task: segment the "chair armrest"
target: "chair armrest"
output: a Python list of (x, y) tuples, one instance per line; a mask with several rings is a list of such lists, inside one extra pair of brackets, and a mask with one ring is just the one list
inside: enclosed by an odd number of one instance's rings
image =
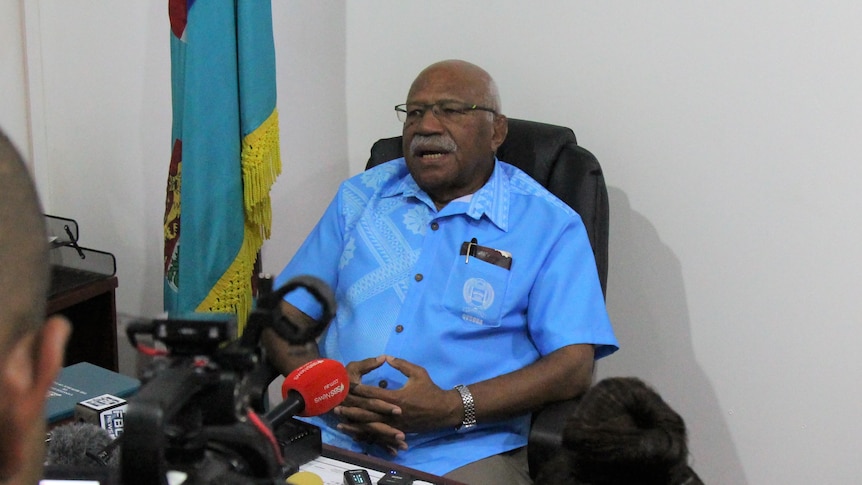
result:
[(562, 434), (568, 417), (572, 415), (579, 403), (580, 397), (550, 404), (534, 414), (533, 420), (528, 440), (528, 465), (531, 478), (535, 479), (546, 462), (558, 454), (562, 446)]

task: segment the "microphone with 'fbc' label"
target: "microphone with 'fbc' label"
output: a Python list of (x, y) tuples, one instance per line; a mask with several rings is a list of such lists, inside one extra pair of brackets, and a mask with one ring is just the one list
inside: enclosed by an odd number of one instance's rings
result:
[(347, 396), (349, 388), (349, 381), (346, 369), (340, 362), (330, 359), (315, 359), (297, 368), (286, 377), (282, 385), (282, 394), (284, 401), (267, 413), (266, 418), (276, 427), (288, 417), (297, 415), (306, 417), (319, 415), (328, 412), (343, 402)]

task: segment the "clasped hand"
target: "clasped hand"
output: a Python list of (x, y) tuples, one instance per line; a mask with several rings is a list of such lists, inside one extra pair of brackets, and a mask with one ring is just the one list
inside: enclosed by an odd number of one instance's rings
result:
[[(408, 448), (405, 433), (430, 431), (447, 425), (458, 418), (460, 402), (456, 391), (443, 390), (432, 381), (426, 369), (410, 362), (389, 356), (380, 356), (350, 363), (346, 366), (351, 384), (349, 396), (334, 411), (341, 421), (337, 429), (351, 436), (354, 440), (379, 444), (384, 447), (393, 455)], [(401, 389), (387, 390), (374, 386), (361, 384), (362, 376), (380, 367), (386, 362), (407, 377), (407, 382)]]

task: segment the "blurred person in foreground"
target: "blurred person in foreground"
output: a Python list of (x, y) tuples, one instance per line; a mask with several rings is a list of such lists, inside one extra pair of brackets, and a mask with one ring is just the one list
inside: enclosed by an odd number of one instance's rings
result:
[(45, 315), (49, 280), (48, 241), (41, 208), (36, 191), (21, 157), (5, 134), (0, 130), (0, 485), (28, 485), (37, 483), (42, 473), (46, 436), (43, 410), (48, 391), (62, 367), (65, 345), (71, 328), (64, 318), (57, 316), (46, 319)]
[(574, 413), (568, 419), (563, 432), (563, 452), (546, 463), (537, 479), (543, 485), (704, 485), (688, 464), (689, 454), (684, 420), (652, 389), (639, 379), (631, 377), (603, 379), (584, 394)]
[[(583, 393), (591, 385), (594, 360), (612, 353), (618, 348), (608, 317), (587, 232), (579, 215), (521, 170), (496, 158), (496, 151), (506, 138), (508, 127), (495, 82), (485, 70), (466, 61), (450, 60), (433, 64), (422, 71), (410, 87), (405, 104), (394, 107), (402, 123), (404, 157), (383, 163), (345, 181), (317, 226), (276, 281), (276, 288), (300, 273), (317, 276), (334, 289), (339, 311), (318, 345), (298, 349), (270, 332), (263, 336), (269, 358), (283, 374), (319, 354), (346, 364), (351, 380), (351, 391), (343, 405), (312, 423), (322, 426), (325, 442), (467, 483), (530, 484), (525, 450), (531, 414), (549, 402), (568, 399)], [(318, 316), (314, 304), (296, 292), (288, 294), (282, 310), (296, 322)]]

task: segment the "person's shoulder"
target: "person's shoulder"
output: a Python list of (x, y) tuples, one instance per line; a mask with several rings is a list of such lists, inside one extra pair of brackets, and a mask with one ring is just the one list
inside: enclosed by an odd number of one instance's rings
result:
[(409, 173), (404, 158), (399, 158), (377, 165), (349, 178), (342, 183), (341, 190), (342, 192), (346, 191), (368, 195), (384, 192), (389, 188), (400, 183), (403, 178)]
[(553, 212), (561, 212), (565, 215), (570, 216), (576, 214), (574, 210), (548, 190), (532, 177), (519, 168), (501, 160), (499, 164), (508, 178), (510, 190), (513, 195), (518, 196), (527, 200), (533, 205), (544, 207)]

